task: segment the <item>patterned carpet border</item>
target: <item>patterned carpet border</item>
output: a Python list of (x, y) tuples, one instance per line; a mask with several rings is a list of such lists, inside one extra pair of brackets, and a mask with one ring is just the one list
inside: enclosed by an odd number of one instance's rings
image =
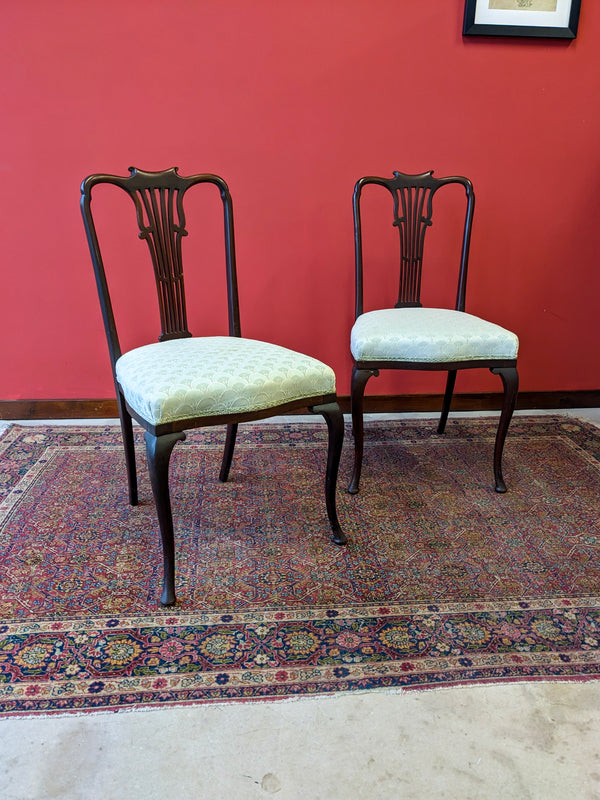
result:
[[(598, 587), (600, 534), (592, 500), (600, 485), (600, 431), (593, 426), (560, 418), (518, 418), (511, 428), (512, 448), (507, 446), (507, 460), (513, 475), (519, 470), (518, 445), (520, 439), (535, 448), (542, 437), (564, 442), (578, 465), (556, 486), (558, 468), (550, 474), (554, 497), (548, 499), (536, 534), (545, 531), (545, 550), (558, 562), (552, 573), (547, 564), (544, 572), (558, 580), (560, 560), (569, 557), (575, 562), (570, 572), (560, 573), (565, 590), (520, 597), (479, 596), (472, 586), (459, 587), (458, 596), (419, 601), (386, 602), (395, 596), (391, 590), (376, 603), (364, 599), (383, 590), (363, 588), (353, 571), (357, 597), (350, 602), (304, 604), (278, 601), (275, 593), (265, 606), (240, 600), (220, 608), (160, 610), (152, 597), (139, 602), (139, 613), (94, 614), (85, 608), (85, 587), (75, 601), (64, 596), (62, 610), (49, 615), (35, 603), (26, 604), (27, 592), (35, 599), (35, 588), (26, 582), (35, 571), (45, 569), (41, 553), (33, 565), (18, 556), (38, 531), (59, 560), (65, 556), (55, 540), (47, 541), (43, 520), (65, 509), (39, 488), (55, 448), (70, 448), (71, 456), (92, 451), (95, 459), (119, 447), (117, 428), (11, 428), (0, 437), (0, 541), (6, 554), (0, 575), (8, 597), (17, 583), (24, 602), (0, 622), (0, 713), (8, 715), (101, 710), (215, 701), (278, 698), (345, 691), (535, 679), (587, 679), (600, 677), (600, 592), (569, 591), (570, 586)], [(255, 426), (239, 444), (242, 451), (265, 447), (265, 451), (290, 446), (312, 452), (323, 447), (323, 434), (316, 426)], [(369, 447), (379, 451), (383, 443), (392, 448), (400, 435), (412, 441), (439, 442), (426, 424), (386, 423), (369, 429)], [(489, 445), (494, 423), (477, 420), (456, 423), (443, 445), (470, 440)], [(349, 570), (357, 570), (357, 560), (366, 559), (369, 543), (380, 541), (370, 530), (364, 546), (335, 557)], [(213, 431), (201, 433), (203, 445), (218, 452), (223, 437)], [(513, 478), (513, 502), (518, 509), (527, 489)], [(341, 492), (339, 504), (349, 518), (354, 500)], [(291, 533), (289, 561), (299, 561), (298, 544)], [(305, 554), (295, 570), (322, 564)], [(528, 565), (528, 586), (542, 566)], [(65, 568), (71, 573), (83, 560), (73, 559)], [(53, 580), (68, 591), (55, 566)], [(409, 513), (422, 513), (421, 506), (408, 503)], [(121, 476), (115, 476), (115, 491), (122, 493)], [(119, 588), (112, 576), (105, 591)], [(323, 542), (323, 558), (329, 558), (329, 543)], [(375, 504), (371, 523), (381, 519)], [(144, 576), (150, 567), (144, 562), (138, 575)], [(389, 564), (381, 551), (379, 567)], [(481, 550), (481, 569), (488, 556)], [(188, 446), (199, 448), (192, 436)], [(577, 551), (572, 542), (583, 542)]]

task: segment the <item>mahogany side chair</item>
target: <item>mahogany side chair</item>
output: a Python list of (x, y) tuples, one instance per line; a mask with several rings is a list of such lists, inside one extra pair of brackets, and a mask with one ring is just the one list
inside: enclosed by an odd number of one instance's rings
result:
[[(213, 174), (200, 174), (184, 177), (174, 168), (155, 173), (132, 168), (128, 177), (94, 173), (81, 184), (81, 208), (96, 279), (116, 391), (125, 455), (130, 504), (137, 505), (138, 499), (132, 419), (144, 427), (147, 459), (162, 543), (163, 569), (161, 604), (167, 606), (176, 603), (174, 531), (169, 486), (169, 462), (175, 443), (185, 439), (185, 430), (207, 426), (226, 425), (226, 438), (219, 479), (226, 482), (233, 456), (238, 424), (306, 408), (325, 417), (328, 431), (328, 452), (325, 482), (325, 501), (334, 543), (341, 545), (347, 542), (336, 512), (336, 485), (344, 432), (343, 417), (336, 398), (335, 374), (331, 368), (316, 359), (274, 344), (241, 337), (236, 268), (232, 199), (226, 181)], [(159, 340), (122, 353), (109, 288), (92, 210), (92, 191), (104, 183), (128, 192), (135, 206), (139, 238), (146, 241), (154, 270), (161, 324)], [(223, 209), (228, 318), (228, 335), (193, 337), (188, 328), (184, 282), (182, 238), (188, 235), (183, 198), (192, 187), (210, 183), (219, 191)]]
[[(514, 333), (465, 311), (468, 260), (475, 198), (471, 182), (462, 176), (435, 178), (432, 171), (414, 176), (395, 171), (392, 178), (369, 176), (357, 180), (353, 196), (355, 251), (355, 321), (351, 333), (351, 352), (354, 361), (351, 382), (351, 407), (354, 442), (354, 465), (349, 491), (356, 494), (359, 490), (364, 446), (363, 401), (367, 381), (383, 369), (440, 370), (448, 372), (438, 432), (444, 434), (458, 370), (483, 367), (500, 376), (504, 387), (503, 402), (495, 442), (493, 465), (496, 492), (506, 492), (502, 471), (502, 457), (505, 439), (516, 403), (518, 388), (517, 356), (519, 340)], [(454, 309), (426, 307), (420, 302), (425, 233), (432, 224), (434, 196), (443, 188), (453, 184), (463, 186), (466, 197), (456, 300)], [(370, 185), (382, 187), (391, 195), (393, 203), (393, 225), (399, 233), (399, 265), (395, 260), (393, 269), (399, 272), (397, 299), (392, 307), (363, 312), (363, 237), (361, 219), (361, 198), (364, 188)]]

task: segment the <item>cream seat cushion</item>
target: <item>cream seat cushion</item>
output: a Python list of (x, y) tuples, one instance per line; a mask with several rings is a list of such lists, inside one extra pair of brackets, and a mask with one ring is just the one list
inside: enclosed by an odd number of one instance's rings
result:
[(499, 326), (464, 312), (435, 308), (394, 308), (367, 312), (358, 317), (351, 331), (351, 352), (356, 361), (442, 362), (516, 359), (518, 351), (518, 339), (516, 335)]
[(335, 375), (332, 369), (318, 360), (277, 345), (250, 339), (222, 336), (177, 339), (143, 346), (125, 353), (116, 361), (116, 375), (128, 405), (146, 420), (155, 425), (194, 417), (258, 411), (304, 398), (335, 393)]

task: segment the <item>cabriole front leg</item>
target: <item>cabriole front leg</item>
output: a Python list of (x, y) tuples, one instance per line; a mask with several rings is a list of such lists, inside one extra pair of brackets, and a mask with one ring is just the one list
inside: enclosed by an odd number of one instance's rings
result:
[(502, 457), (506, 436), (516, 404), (519, 382), (517, 368), (490, 368), (492, 373), (500, 375), (504, 388), (503, 404), (495, 441), (494, 461), (495, 492), (502, 493), (507, 491), (502, 472)]
[(163, 581), (162, 592), (160, 601), (163, 606), (173, 605), (176, 601), (175, 588), (175, 568), (173, 524), (169, 488), (169, 466), (170, 458), (173, 448), (177, 442), (185, 439), (185, 434), (181, 432), (157, 436), (146, 431), (145, 438), (146, 448), (150, 479), (158, 518), (163, 554)]
[(328, 428), (328, 455), (325, 484), (326, 504), (328, 516), (332, 530), (331, 538), (333, 542), (339, 545), (347, 544), (347, 538), (340, 525), (337, 514), (336, 503), (336, 491), (339, 466), (343, 444), (344, 434), (344, 420), (343, 415), (337, 403), (332, 403), (315, 407), (311, 410), (321, 414), (325, 418)]
[(354, 463), (352, 476), (348, 491), (352, 494), (356, 494), (359, 490), (362, 465), (364, 437), (363, 414), (363, 401), (366, 384), (370, 377), (379, 375), (377, 370), (358, 369), (355, 364), (352, 371), (351, 390), (351, 404), (352, 430), (354, 441)]

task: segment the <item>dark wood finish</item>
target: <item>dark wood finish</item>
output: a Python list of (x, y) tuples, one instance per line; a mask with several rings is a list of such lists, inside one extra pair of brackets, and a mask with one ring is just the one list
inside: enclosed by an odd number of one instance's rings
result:
[(380, 375), (378, 370), (361, 369), (355, 364), (353, 368), (351, 384), (351, 398), (352, 432), (354, 440), (354, 463), (349, 492), (353, 494), (358, 493), (362, 466), (364, 437), (363, 416), (363, 400), (366, 385), (370, 377)]
[[(85, 400), (0, 400), (0, 420), (10, 421), (96, 419), (114, 419), (119, 416), (116, 399), (89, 399)], [(600, 390), (577, 390), (575, 391), (519, 392), (516, 407), (519, 411), (536, 410), (587, 408), (600, 408)], [(365, 413), (416, 413), (438, 412), (443, 403), (443, 394), (408, 394), (404, 395), (366, 395), (363, 403)], [(501, 409), (503, 395), (499, 393), (459, 393), (452, 396), (453, 411), (466, 412), (491, 411)], [(344, 414), (350, 413), (350, 396), (338, 395), (338, 403)], [(304, 413), (302, 409), (287, 412), (292, 415)]]
[(226, 482), (228, 478), (233, 456), (238, 428), (238, 423), (227, 425), (227, 429), (226, 440), (222, 462), (219, 478), (220, 482)]
[(163, 585), (161, 597), (161, 605), (172, 605), (176, 602), (175, 589), (175, 559), (174, 536), (169, 486), (169, 462), (172, 451), (176, 443), (185, 439), (185, 434), (181, 432), (156, 436), (147, 431), (145, 435), (146, 448), (150, 479), (158, 517), (163, 551)]
[(251, 413), (213, 415), (155, 425), (128, 406), (116, 376), (116, 363), (122, 354), (104, 265), (92, 212), (92, 194), (100, 184), (116, 187), (129, 195), (134, 203), (139, 235), (148, 247), (156, 285), (161, 327), (159, 342), (191, 336), (186, 311), (182, 240), (187, 235), (184, 197), (192, 187), (202, 184), (212, 184), (219, 190), (223, 209), (229, 336), (241, 337), (233, 222), (233, 206), (228, 186), (222, 178), (206, 173), (183, 178), (175, 168), (159, 172), (147, 172), (132, 167), (126, 177), (103, 174), (90, 175), (81, 185), (81, 210), (94, 270), (108, 344), (123, 438), (130, 502), (137, 504), (137, 483), (132, 420), (145, 428), (146, 453), (162, 542), (164, 570), (161, 603), (167, 605), (175, 604), (175, 555), (172, 514), (169, 489), (169, 462), (174, 445), (185, 437), (184, 430), (205, 426), (227, 425), (227, 435), (219, 479), (227, 480), (232, 462), (238, 423), (308, 408), (312, 412), (322, 414), (327, 423), (329, 440), (325, 485), (326, 508), (332, 530), (332, 539), (337, 544), (347, 543), (336, 513), (336, 484), (344, 433), (343, 416), (334, 394), (314, 396)]
[(119, 416), (117, 402), (115, 398), (109, 399), (44, 399), (0, 400), (0, 420), (17, 420), (104, 419), (111, 419)]
[(506, 492), (506, 486), (503, 478), (502, 469), (502, 455), (505, 439), (512, 416), (515, 408), (518, 391), (519, 378), (516, 368), (492, 368), (491, 371), (495, 374), (499, 374), (502, 380), (504, 387), (504, 398), (495, 442), (494, 453), (494, 464), (495, 490), (500, 493)]
[[(433, 223), (433, 207), (435, 194), (445, 186), (458, 185), (464, 189), (466, 199), (456, 297), (454, 310), (465, 312), (468, 263), (475, 197), (471, 181), (461, 176), (434, 178), (432, 171), (415, 175), (410, 175), (395, 171), (392, 178), (369, 176), (359, 179), (354, 188), (353, 207), (355, 246), (355, 319), (363, 314), (364, 275), (361, 200), (363, 189), (368, 186), (382, 187), (391, 195), (393, 206), (393, 225), (399, 232), (398, 294), (393, 308), (422, 307), (421, 290), (425, 234)], [(355, 449), (354, 466), (348, 492), (354, 494), (359, 491), (364, 442), (363, 423), (365, 389), (369, 379), (384, 369), (431, 370), (448, 372), (438, 432), (443, 434), (451, 404), (457, 371), (461, 369), (486, 368), (501, 376), (504, 387), (502, 410), (496, 440), (494, 459), (495, 489), (499, 492), (507, 491), (502, 476), (501, 462), (504, 442), (517, 397), (518, 382), (516, 359), (505, 360), (492, 359), (452, 362), (372, 361), (354, 361), (351, 383), (351, 413)]]
[(331, 538), (335, 544), (342, 545), (347, 544), (347, 538), (340, 526), (337, 514), (335, 500), (335, 494), (338, 472), (344, 437), (344, 422), (343, 415), (337, 403), (330, 403), (315, 407), (311, 411), (322, 414), (327, 424), (329, 433), (328, 461), (326, 472), (326, 482), (325, 486), (327, 502), (327, 511), (332, 530)]
[(457, 373), (457, 370), (449, 370), (448, 373), (445, 392), (442, 405), (442, 411), (438, 426), (438, 434), (443, 434), (444, 433), (450, 408), (455, 385)]
[[(0, 419), (5, 421), (97, 419), (114, 419), (119, 416), (116, 399), (88, 399), (84, 400), (0, 400)], [(517, 410), (535, 410), (587, 408), (600, 408), (600, 390), (578, 390), (574, 391), (519, 392), (516, 406)], [(387, 413), (438, 412), (443, 403), (443, 394), (408, 394), (404, 395), (366, 395), (363, 403), (365, 413)], [(470, 412), (497, 410), (501, 408), (503, 395), (499, 393), (459, 393), (452, 396), (453, 411)], [(344, 414), (350, 413), (350, 396), (338, 395), (338, 402)], [(287, 412), (291, 415), (304, 413), (302, 408)]]
[(134, 440), (133, 431), (133, 421), (124, 398), (119, 388), (117, 394), (117, 404), (119, 412), (124, 450), (128, 484), (129, 498), (130, 504), (134, 506), (138, 504), (138, 491)]

